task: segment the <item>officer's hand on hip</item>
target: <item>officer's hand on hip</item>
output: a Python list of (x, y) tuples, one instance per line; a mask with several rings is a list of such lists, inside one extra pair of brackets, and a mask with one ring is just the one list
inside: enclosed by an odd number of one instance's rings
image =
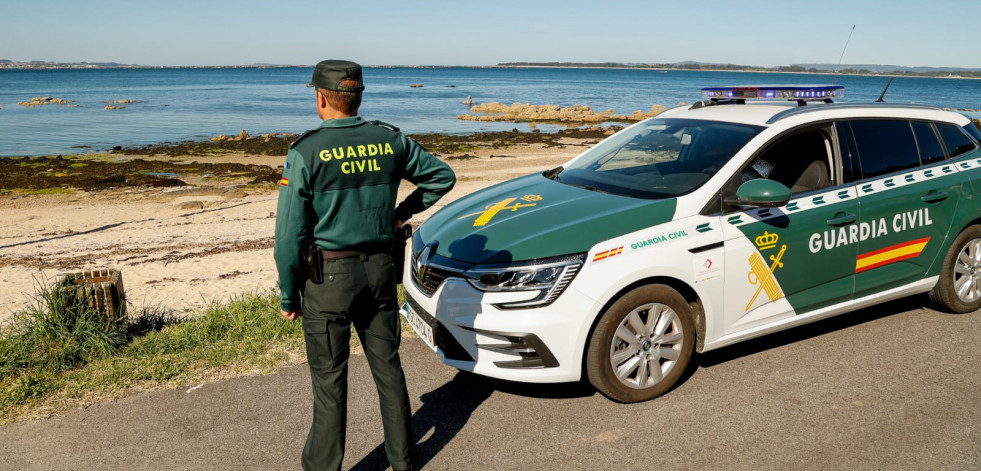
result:
[(281, 309), (281, 316), (288, 320), (293, 321), (302, 316), (301, 310), (293, 310), (287, 311)]

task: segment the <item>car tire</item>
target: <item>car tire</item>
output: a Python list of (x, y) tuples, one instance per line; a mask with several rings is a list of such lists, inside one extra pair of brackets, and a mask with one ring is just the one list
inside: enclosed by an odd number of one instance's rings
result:
[(587, 375), (591, 384), (599, 391), (612, 400), (625, 403), (646, 401), (664, 394), (681, 378), (689, 364), (695, 344), (695, 330), (690, 305), (678, 291), (666, 285), (655, 284), (638, 287), (623, 295), (603, 313), (590, 339), (586, 361)]
[(961, 232), (950, 247), (941, 267), (938, 283), (930, 294), (930, 299), (955, 313), (964, 313), (976, 311), (981, 308), (981, 226), (973, 225)]

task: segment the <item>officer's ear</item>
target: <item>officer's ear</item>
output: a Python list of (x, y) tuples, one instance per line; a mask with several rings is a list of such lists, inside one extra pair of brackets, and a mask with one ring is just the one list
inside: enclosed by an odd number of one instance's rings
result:
[(327, 100), (325, 96), (320, 90), (316, 90), (317, 102), (317, 106), (318, 110), (323, 109), (327, 109), (328, 105)]

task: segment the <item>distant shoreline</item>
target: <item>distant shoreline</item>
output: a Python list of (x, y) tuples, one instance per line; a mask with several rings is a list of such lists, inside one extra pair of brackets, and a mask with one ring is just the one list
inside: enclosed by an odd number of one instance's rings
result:
[[(723, 64), (700, 64), (696, 66), (665, 64), (636, 65), (609, 63), (570, 63), (566, 64), (544, 63), (501, 63), (492, 65), (365, 65), (366, 68), (389, 69), (393, 68), (436, 69), (468, 68), (479, 69), (505, 68), (512, 69), (538, 68), (543, 69), (619, 69), (665, 71), (728, 72), (745, 72), (791, 74), (868, 76), (899, 77), (947, 78), (958, 79), (981, 79), (981, 69), (973, 69), (952, 67), (948, 69), (939, 67), (933, 72), (905, 72), (899, 69), (893, 71), (881, 72), (862, 69), (857, 70), (846, 67), (837, 71), (808, 69), (799, 71), (795, 66), (766, 67), (748, 66), (715, 67)], [(195, 66), (162, 66), (108, 63), (69, 63), (0, 61), (0, 71), (7, 70), (150, 70), (173, 69), (264, 69), (287, 68), (312, 68), (314, 65), (261, 64), (219, 65)]]
[(616, 69), (639, 70), (662, 71), (710, 72), (762, 73), (771, 74), (841, 75), (856, 76), (881, 77), (937, 78), (945, 78), (975, 80), (981, 79), (981, 74), (975, 77), (969, 76), (959, 76), (949, 77), (934, 75), (900, 74), (882, 73), (852, 73), (825, 71), (827, 72), (802, 72), (770, 70), (741, 70), (719, 69), (690, 69), (668, 68), (616, 66), (603, 67), (581, 66), (534, 66), (502, 65), (488, 67), (511, 68), (542, 68), (565, 69)]
[(312, 68), (314, 65), (239, 65), (217, 66), (162, 66), (140, 65), (32, 65), (11, 65), (0, 63), (0, 70), (149, 70), (172, 69), (262, 69), (285, 68)]

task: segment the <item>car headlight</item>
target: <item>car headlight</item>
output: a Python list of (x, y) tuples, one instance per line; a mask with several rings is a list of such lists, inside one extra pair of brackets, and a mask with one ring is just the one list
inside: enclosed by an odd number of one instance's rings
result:
[(571, 255), (538, 260), (520, 264), (484, 266), (477, 266), (463, 272), (464, 278), (476, 289), (487, 292), (516, 292), (537, 291), (538, 295), (531, 300), (494, 304), (498, 308), (509, 309), (547, 306), (556, 300), (571, 282), (585, 261), (585, 254)]

